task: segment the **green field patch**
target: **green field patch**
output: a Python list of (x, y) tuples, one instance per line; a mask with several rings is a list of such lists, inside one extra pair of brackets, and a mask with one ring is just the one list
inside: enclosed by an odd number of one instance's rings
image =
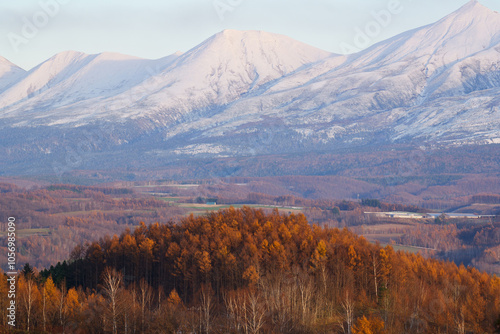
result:
[(233, 207), (233, 208), (238, 209), (245, 207), (250, 207), (254, 209), (266, 209), (268, 210), (273, 209), (277, 209), (283, 213), (291, 213), (296, 214), (301, 213), (301, 209), (297, 208), (280, 207), (269, 205), (248, 204), (218, 205), (198, 204), (192, 203), (177, 203), (176, 205), (181, 208), (190, 209), (187, 214), (196, 213), (212, 212)]
[[(416, 254), (421, 252), (425, 250), (428, 250), (433, 251), (433, 249), (426, 248), (422, 247), (413, 246), (409, 246), (394, 244), (390, 244), (391, 247), (396, 251), (400, 251), (412, 253)], [(380, 243), (380, 246), (385, 247), (389, 244), (384, 243)]]
[(200, 186), (200, 184), (168, 184), (170, 185), (152, 186), (142, 186), (134, 187), (139, 189), (142, 188), (171, 188), (186, 189), (195, 188)]
[(397, 251), (402, 251), (416, 254), (426, 249), (423, 248), (410, 246), (396, 245), (390, 245)]
[[(22, 229), (16, 230), (16, 237), (18, 238), (27, 237), (33, 235), (49, 235), (49, 234), (51, 230), (50, 228), (35, 228), (33, 229)], [(8, 232), (0, 232), (0, 236), (6, 236)]]
[[(214, 211), (222, 209), (226, 209), (231, 207), (231, 205), (211, 205), (203, 204), (185, 203), (182, 203), (178, 204), (178, 207), (190, 209), (195, 209), (201, 211), (207, 210), (208, 211)], [(236, 209), (236, 206), (232, 206), (235, 207)]]
[(366, 239), (371, 242), (379, 242), (382, 244), (389, 244), (392, 240), (396, 240), (402, 236), (404, 234), (400, 233), (385, 233), (383, 234), (363, 234), (362, 236)]
[(56, 216), (75, 216), (79, 217), (86, 216), (97, 213), (110, 214), (117, 214), (130, 213), (139, 214), (153, 212), (156, 210), (154, 209), (139, 210), (129, 209), (124, 210), (118, 209), (114, 210), (100, 210), (80, 211), (64, 212), (53, 214)]
[(158, 197), (159, 200), (162, 200), (168, 202), (177, 202), (182, 199), (180, 198), (182, 197)]

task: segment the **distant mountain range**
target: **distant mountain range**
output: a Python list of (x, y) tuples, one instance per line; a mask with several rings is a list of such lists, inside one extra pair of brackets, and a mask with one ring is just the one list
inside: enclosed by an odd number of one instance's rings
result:
[(79, 168), (99, 168), (134, 167), (134, 161), (152, 159), (152, 168), (168, 161), (187, 161), (194, 158), (214, 158), (297, 153), (403, 145), (435, 147), (445, 147), (469, 144), (500, 144), (500, 14), (472, 1), (434, 24), (406, 32), (352, 55), (331, 54), (284, 36), (265, 32), (224, 30), (185, 53), (177, 53), (154, 61), (112, 53), (92, 55), (71, 51), (58, 54), (29, 71), (25, 71), (0, 56), (0, 154), (5, 158), (0, 164), (0, 173), (47, 173)]

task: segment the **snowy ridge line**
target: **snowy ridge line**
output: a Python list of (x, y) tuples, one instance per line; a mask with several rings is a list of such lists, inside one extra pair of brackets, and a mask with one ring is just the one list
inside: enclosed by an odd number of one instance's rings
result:
[(175, 149), (177, 153), (188, 154), (190, 148), (199, 153), (221, 153), (224, 138), (248, 136), (264, 128), (275, 134), (325, 144), (336, 142), (355, 143), (384, 133), (384, 140), (395, 142), (415, 139), (445, 143), (497, 143), (500, 139), (500, 115), (498, 94), (500, 90), (500, 14), (485, 7), (475, 0), (435, 23), (400, 34), (360, 52), (347, 56), (331, 54), (282, 35), (259, 31), (224, 30), (184, 53), (179, 53), (156, 60), (151, 60), (111, 53), (92, 55), (71, 51), (60, 53), (27, 72), (0, 57), (0, 120), (5, 128), (50, 126), (73, 129), (103, 122), (110, 122), (137, 129), (140, 133), (162, 131), (164, 140), (189, 137), (191, 141)]

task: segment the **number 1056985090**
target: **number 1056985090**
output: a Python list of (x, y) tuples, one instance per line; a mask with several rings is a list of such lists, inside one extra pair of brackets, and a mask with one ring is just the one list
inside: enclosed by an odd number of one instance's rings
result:
[(8, 243), (7, 247), (8, 251), (7, 257), (8, 263), (8, 267), (9, 271), (14, 271), (16, 266), (16, 231), (15, 218), (13, 217), (9, 217), (8, 219), (7, 238)]

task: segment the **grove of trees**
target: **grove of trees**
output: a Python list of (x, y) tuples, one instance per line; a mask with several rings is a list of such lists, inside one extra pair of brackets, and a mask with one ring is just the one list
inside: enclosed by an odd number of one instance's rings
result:
[[(491, 333), (500, 332), (500, 278), (452, 263), (429, 259), (372, 244), (348, 231), (311, 225), (303, 215), (283, 215), (274, 210), (271, 214), (245, 207), (239, 210), (232, 208), (196, 217), (192, 215), (178, 223), (142, 224), (133, 231), (127, 230), (119, 236), (106, 237), (97, 241), (80, 244), (73, 251), (69, 261), (38, 273), (26, 270), (19, 276), (18, 299), (18, 329), (48, 333), (359, 333)], [(6, 305), (6, 277), (0, 281), (0, 307)], [(8, 328), (3, 319), (2, 329)]]

